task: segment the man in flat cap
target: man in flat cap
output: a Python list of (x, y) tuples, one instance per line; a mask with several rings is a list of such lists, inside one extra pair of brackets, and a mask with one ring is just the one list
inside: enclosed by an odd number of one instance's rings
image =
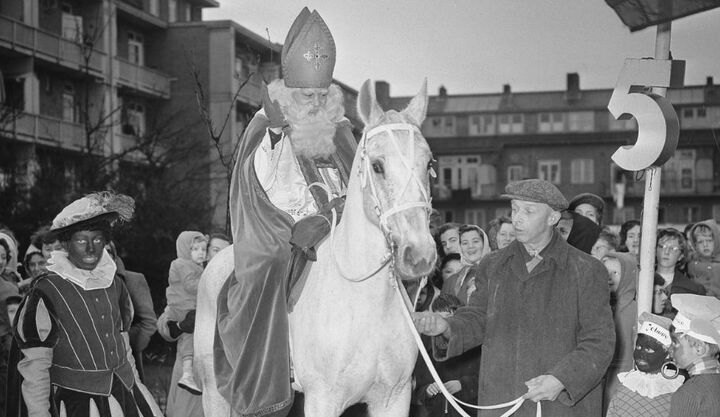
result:
[[(542, 401), (543, 414), (554, 416), (600, 417), (602, 413), (602, 378), (614, 354), (615, 332), (610, 306), (606, 271), (599, 261), (567, 244), (554, 229), (562, 211), (567, 208), (567, 201), (557, 188), (546, 180), (530, 179), (507, 184), (503, 197), (511, 200), (512, 220), (517, 239), (503, 250), (491, 253), (480, 262), (476, 281), (477, 290), (470, 299), (469, 305), (458, 310), (454, 316), (446, 319), (431, 313), (415, 315), (416, 328), (423, 333), (449, 339), (447, 358), (482, 344), (479, 390), (479, 405), (493, 405), (524, 397), (535, 402)], [(535, 416), (535, 404), (525, 402), (514, 416)], [(480, 410), (478, 416), (500, 416), (505, 410)]]
[(687, 370), (690, 377), (672, 396), (669, 417), (680, 417), (720, 416), (720, 364), (717, 359), (720, 348), (720, 300), (712, 296), (704, 296), (692, 294), (672, 294), (671, 303), (678, 312), (673, 322), (673, 358), (679, 368)]
[[(263, 108), (253, 117), (240, 141), (230, 192), (231, 218), (234, 246), (234, 274), (228, 278), (219, 295), (214, 350), (214, 359), (218, 390), (233, 408), (233, 416), (282, 416), (287, 414), (293, 401), (291, 382), (286, 278), (290, 269), (302, 269), (291, 263), (291, 237), (295, 238), (298, 225), (329, 205), (337, 205), (345, 193), (356, 147), (350, 123), (345, 117), (342, 90), (331, 82), (335, 60), (335, 43), (329, 29), (318, 12), (304, 8), (291, 26), (282, 50), (282, 78), (271, 82), (264, 93)], [(302, 247), (313, 246), (305, 241)]]

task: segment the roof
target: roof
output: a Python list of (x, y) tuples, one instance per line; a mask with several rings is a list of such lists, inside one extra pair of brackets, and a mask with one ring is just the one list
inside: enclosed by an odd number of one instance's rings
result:
[[(611, 96), (613, 89), (595, 89), (593, 90), (581, 90), (579, 96), (576, 100), (567, 100), (567, 91), (513, 92), (506, 95), (502, 93), (435, 96), (429, 97), (428, 114), (449, 114), (491, 112), (506, 112), (584, 110), (606, 109)], [(694, 102), (703, 103), (703, 86), (694, 86), (675, 90), (669, 90), (669, 95), (674, 104)], [(412, 97), (391, 97), (388, 102), (388, 109), (402, 110), (408, 104)]]

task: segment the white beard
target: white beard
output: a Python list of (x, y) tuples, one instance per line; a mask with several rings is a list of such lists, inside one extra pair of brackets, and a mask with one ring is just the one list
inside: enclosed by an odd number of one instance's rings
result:
[(298, 156), (304, 156), (310, 158), (327, 157), (335, 153), (336, 149), (334, 141), (334, 137), (336, 130), (336, 123), (330, 120), (325, 109), (321, 109), (315, 114), (308, 114), (308, 108), (298, 108), (298, 106), (289, 106), (286, 110), (286, 118), (290, 125), (290, 137), (293, 150)]

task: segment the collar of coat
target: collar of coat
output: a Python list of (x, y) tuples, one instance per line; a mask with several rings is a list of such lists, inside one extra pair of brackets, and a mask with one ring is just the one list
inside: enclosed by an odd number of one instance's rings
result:
[(567, 266), (569, 253), (571, 246), (561, 237), (557, 231), (553, 230), (553, 234), (549, 243), (538, 255), (544, 260), (530, 273), (527, 272), (526, 263), (532, 259), (532, 257), (525, 248), (523, 244), (517, 241), (512, 242), (506, 249), (498, 252), (498, 255), (501, 256), (500, 263), (509, 263), (512, 270), (523, 281), (548, 269), (550, 264), (554, 264), (557, 268), (563, 269)]

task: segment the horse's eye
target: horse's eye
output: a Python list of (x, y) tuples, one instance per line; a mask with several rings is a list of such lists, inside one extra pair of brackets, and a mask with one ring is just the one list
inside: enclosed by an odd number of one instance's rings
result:
[(384, 169), (383, 165), (380, 161), (376, 161), (372, 163), (372, 165), (374, 172), (378, 174), (382, 174), (384, 173)]

